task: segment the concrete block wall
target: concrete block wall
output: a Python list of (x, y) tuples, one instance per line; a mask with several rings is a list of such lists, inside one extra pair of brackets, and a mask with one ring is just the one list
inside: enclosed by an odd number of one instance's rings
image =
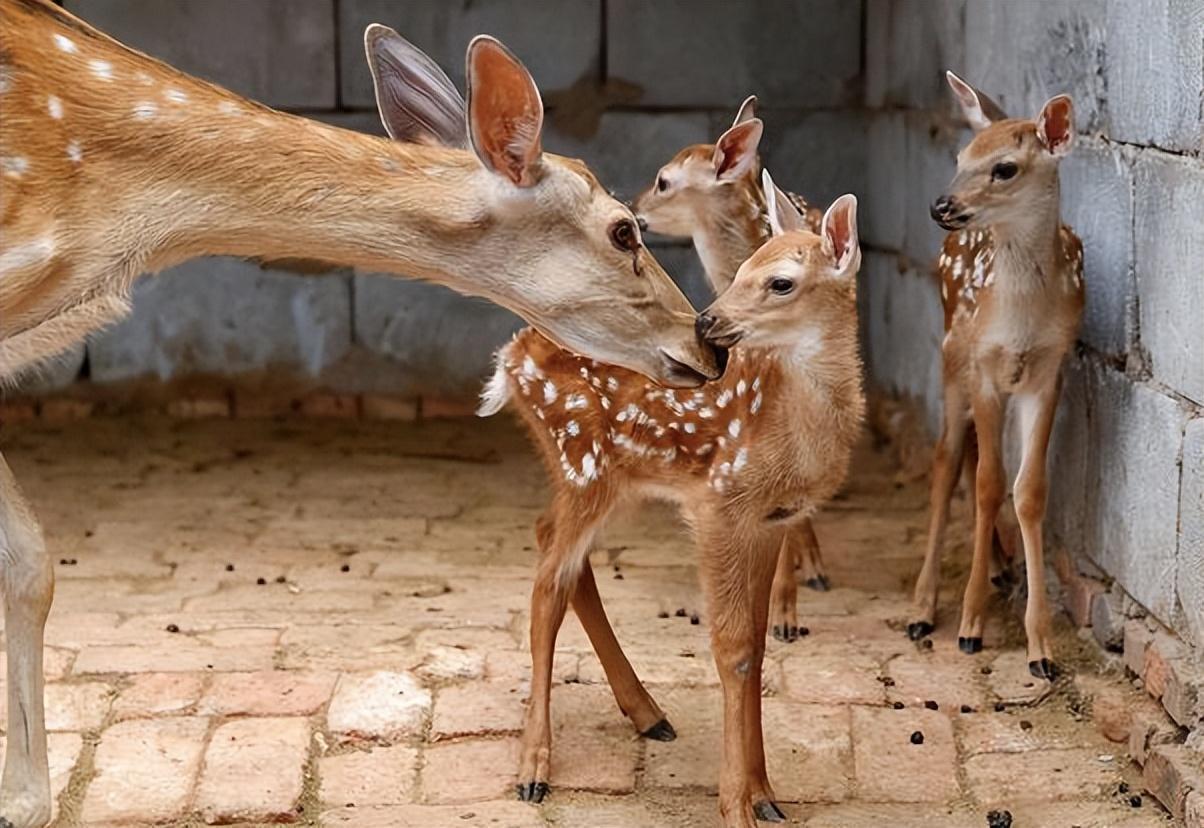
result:
[[(1056, 544), (1098, 567), (1163, 623), (1197, 645), (1204, 644), (1204, 338), (1204, 20), (1204, 0), (1051, 0), (1031, 2), (868, 0), (866, 11), (867, 204), (863, 229), (870, 248), (862, 276), (870, 378), (875, 385), (919, 402), (934, 437), (940, 426), (939, 346), (943, 331), (932, 265), (942, 233), (927, 216), (927, 205), (945, 188), (955, 168), (955, 152), (968, 141), (942, 77), (951, 68), (996, 98), (1010, 115), (1032, 117), (1051, 95), (1068, 91), (1076, 100), (1078, 144), (1062, 165), (1062, 214), (1084, 240), (1088, 302), (1079, 346), (1068, 361), (1050, 458), (1049, 534)], [(1014, 467), (1019, 452), (1013, 439), (1006, 452)]]
[[(583, 158), (618, 196), (628, 199), (653, 180), (659, 166), (686, 144), (712, 140), (728, 125), (740, 101), (751, 92), (759, 94), (769, 126), (765, 147), (779, 181), (822, 200), (861, 184), (861, 3), (842, 0), (750, 0), (735, 5), (724, 0), (394, 0), (61, 0), (66, 8), (137, 49), (265, 103), (347, 128), (382, 135), (361, 39), (366, 24), (379, 21), (394, 27), (438, 60), (462, 87), (465, 46), (474, 34), (488, 31), (504, 40), (529, 66), (549, 105), (546, 149)], [(40, 393), (70, 384), (83, 374), (112, 393), (116, 383), (174, 382), (201, 375), (238, 385), (285, 384), (340, 393), (385, 393), (402, 397), (473, 398), (488, 370), (489, 355), (523, 322), (497, 307), (434, 287), (392, 277), (343, 271), (303, 277), (235, 260), (198, 260), (137, 284), (133, 316), (91, 339), (87, 348), (31, 376), (21, 391)], [(655, 251), (697, 305), (710, 301), (700, 267), (690, 247), (660, 239)], [(636, 88), (635, 99), (605, 110), (595, 126), (579, 114), (621, 81)]]

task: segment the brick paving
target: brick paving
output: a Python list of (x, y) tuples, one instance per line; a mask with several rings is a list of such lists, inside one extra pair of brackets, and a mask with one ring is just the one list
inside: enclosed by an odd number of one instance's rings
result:
[[(560, 638), (555, 671), (553, 795), (539, 810), (509, 799), (529, 668), (525, 646), (533, 522), (544, 502), (542, 473), (521, 435), (505, 421), (354, 422), (340, 419), (257, 421), (93, 418), (69, 424), (28, 422), (4, 429), (0, 443), (46, 526), (59, 584), (47, 634), (48, 715), (57, 825), (295, 824), (311, 826), (687, 828), (716, 826), (721, 703), (689, 543), (668, 507), (641, 507), (614, 524), (594, 557), (599, 586), (621, 643), (680, 734), (674, 743), (640, 741), (615, 706), (587, 640), (570, 615)], [(956, 651), (957, 589), (943, 590), (939, 629), (930, 649), (908, 641), (902, 631), (923, 541), (926, 495), (923, 482), (907, 482), (866, 441), (846, 493), (816, 521), (834, 591), (801, 591), (800, 617), (812, 634), (792, 644), (769, 643), (764, 712), (770, 774), (792, 823), (816, 828), (985, 826), (989, 808), (1009, 809), (1016, 827), (1142, 828), (1169, 824), (1149, 796), (1132, 808), (1141, 775), (1128, 756), (1126, 714), (1148, 704), (1118, 669), (1082, 644), (1064, 617), (1058, 620), (1058, 654), (1071, 674), (1047, 694), (1027, 676), (1018, 625), (1000, 597), (981, 653), (967, 658)], [(946, 569), (951, 586), (965, 577), (965, 503), (957, 502)]]

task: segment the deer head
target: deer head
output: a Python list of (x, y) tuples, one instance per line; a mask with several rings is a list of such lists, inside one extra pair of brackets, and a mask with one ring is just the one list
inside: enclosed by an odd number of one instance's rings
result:
[(931, 217), (947, 230), (1009, 223), (1036, 215), (1044, 216), (1058, 201), (1058, 163), (1070, 150), (1074, 141), (1074, 106), (1069, 96), (1059, 95), (1049, 100), (1033, 120), (1007, 118), (995, 103), (950, 72), (947, 77), (966, 118), (976, 133), (971, 141), (958, 155), (958, 170), (946, 193), (939, 197), (931, 207)]
[(633, 212), (610, 195), (582, 162), (545, 153), (540, 145), (545, 115), (537, 87), (522, 63), (494, 38), (477, 36), (467, 50), (467, 101), (435, 63), (392, 30), (375, 24), (364, 34), (380, 112), (388, 133), (399, 141), (467, 148), (480, 166), (462, 197), (478, 202), (477, 225), (488, 230), (477, 239), (483, 267), (500, 267), (509, 276), (485, 295), (520, 314), (543, 333), (567, 349), (630, 368), (671, 386), (692, 386), (722, 374), (722, 354), (695, 336), (693, 307), (646, 248)]

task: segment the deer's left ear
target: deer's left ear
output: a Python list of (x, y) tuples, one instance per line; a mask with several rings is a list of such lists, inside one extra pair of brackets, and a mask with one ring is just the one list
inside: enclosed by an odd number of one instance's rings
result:
[(860, 260), (860, 255), (857, 225), (857, 198), (850, 194), (845, 194), (836, 199), (824, 214), (821, 231), (823, 252), (830, 258), (838, 275), (845, 276), (855, 274)]
[(777, 188), (767, 169), (762, 169), (762, 186), (765, 199), (768, 218), (773, 236), (777, 236), (796, 230), (805, 229), (805, 219), (786, 194)]
[(750, 120), (756, 117), (757, 99), (756, 95), (749, 95), (742, 103), (736, 115), (732, 125), (735, 126)]
[(388, 27), (378, 24), (370, 24), (365, 31), (365, 48), (372, 75), (379, 114), (390, 137), (402, 142), (461, 147), (467, 146), (466, 105), (455, 86), (439, 66), (428, 56)]
[(1046, 102), (1036, 120), (1038, 137), (1053, 157), (1065, 156), (1073, 146), (1075, 133), (1073, 101), (1066, 95), (1059, 95)]
[(541, 138), (544, 116), (542, 101), (534, 81), (522, 63), (495, 38), (479, 34), (470, 43), (467, 54), (468, 124), (469, 144), (485, 167), (520, 187), (534, 186), (542, 175), (542, 157)]
[(752, 170), (757, 161), (757, 149), (763, 130), (763, 122), (756, 118), (752, 118), (728, 129), (717, 141), (712, 159), (717, 178), (723, 181), (736, 180)]

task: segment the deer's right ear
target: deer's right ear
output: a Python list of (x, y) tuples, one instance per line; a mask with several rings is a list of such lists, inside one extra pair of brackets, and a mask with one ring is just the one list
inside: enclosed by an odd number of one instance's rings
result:
[(946, 71), (946, 79), (956, 98), (965, 118), (973, 130), (981, 131), (996, 121), (1006, 119), (1006, 115), (993, 100), (973, 87), (951, 71)]
[(520, 187), (533, 186), (539, 179), (542, 168), (541, 136), (543, 123), (543, 106), (538, 89), (526, 68), (505, 46), (491, 36), (479, 35), (470, 43), (467, 54), (468, 128), (470, 145), (484, 166)]
[(790, 200), (788, 196), (775, 185), (767, 169), (762, 169), (762, 185), (772, 236), (779, 236), (791, 231), (804, 229), (806, 225), (805, 218)]
[(763, 122), (756, 118), (751, 118), (728, 129), (717, 141), (712, 159), (717, 178), (723, 181), (735, 180), (743, 176), (753, 168), (757, 159), (757, 149), (763, 130)]
[(736, 115), (732, 125), (735, 126), (755, 118), (758, 101), (756, 95), (749, 95), (742, 103)]
[(845, 276), (856, 272), (860, 259), (859, 240), (857, 226), (857, 198), (850, 194), (845, 194), (836, 199), (828, 208), (823, 218), (821, 231), (822, 237), (822, 249), (832, 259), (837, 276)]
[(402, 142), (461, 147), (467, 146), (466, 106), (457, 89), (437, 63), (390, 28), (379, 24), (371, 24), (365, 31), (365, 48), (373, 79), (377, 105), (384, 127), (391, 138)]

